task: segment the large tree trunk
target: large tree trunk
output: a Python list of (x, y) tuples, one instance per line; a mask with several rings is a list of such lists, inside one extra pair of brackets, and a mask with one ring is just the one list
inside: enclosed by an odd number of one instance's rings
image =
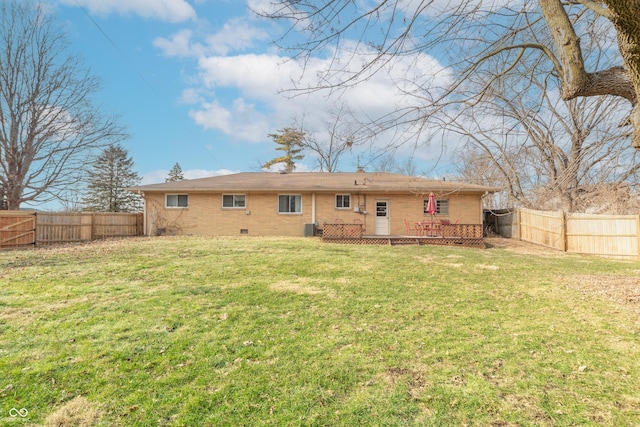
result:
[(602, 2), (606, 4), (611, 12), (611, 20), (617, 31), (619, 49), (636, 95), (634, 106), (630, 119), (634, 127), (632, 143), (635, 148), (640, 150), (640, 108), (638, 110), (637, 99), (640, 94), (640, 0), (610, 0)]
[(610, 95), (622, 97), (630, 101), (633, 107), (629, 120), (634, 127), (632, 139), (633, 147), (640, 150), (640, 110), (636, 107), (640, 89), (640, 0), (610, 0), (602, 2), (608, 7), (599, 11), (611, 20), (617, 31), (619, 48), (624, 61), (624, 67), (612, 67), (605, 70), (589, 73), (585, 69), (579, 38), (560, 0), (538, 0), (548, 25), (553, 35), (562, 67), (559, 71), (562, 82), (562, 98), (568, 100), (581, 96), (593, 96)]

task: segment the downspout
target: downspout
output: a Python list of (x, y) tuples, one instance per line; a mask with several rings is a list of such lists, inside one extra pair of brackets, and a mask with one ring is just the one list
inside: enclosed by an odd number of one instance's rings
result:
[(489, 192), (485, 190), (485, 193), (481, 195), (480, 202), (480, 225), (481, 223), (483, 238), (484, 236), (485, 225), (484, 204), (484, 200), (487, 195), (488, 197)]
[(138, 189), (138, 193), (143, 199), (143, 234), (144, 236), (148, 236), (147, 227), (147, 215), (146, 198), (144, 192), (139, 191)]
[(312, 212), (311, 223), (315, 225), (317, 225), (316, 222), (316, 195), (314, 191), (312, 194)]
[[(362, 194), (363, 198), (363, 209), (360, 209), (360, 213), (363, 217), (363, 222), (365, 230), (367, 229), (367, 220), (368, 214), (367, 216), (366, 198), (366, 194), (363, 190)], [(360, 190), (358, 193), (358, 202), (360, 206)]]

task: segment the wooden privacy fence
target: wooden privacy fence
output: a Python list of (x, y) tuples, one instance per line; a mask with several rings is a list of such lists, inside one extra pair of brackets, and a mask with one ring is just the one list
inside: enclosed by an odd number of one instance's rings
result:
[(623, 258), (633, 258), (640, 259), (640, 215), (603, 215), (541, 211), (526, 209), (518, 209), (518, 238), (527, 241), (567, 252)]
[(10, 211), (0, 211), (0, 248), (14, 247), (27, 245), (63, 243), (88, 241), (113, 237), (124, 237), (139, 236), (143, 234), (143, 213), (61, 213)]
[(35, 243), (36, 223), (36, 217), (34, 212), (12, 211), (0, 211), (0, 249), (5, 248), (18, 247), (33, 244)]

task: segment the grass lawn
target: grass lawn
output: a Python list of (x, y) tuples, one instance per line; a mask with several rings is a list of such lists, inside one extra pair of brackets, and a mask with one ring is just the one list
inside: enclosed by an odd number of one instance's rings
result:
[(637, 311), (594, 292), (585, 292), (585, 284), (614, 283), (616, 279), (640, 284), (640, 263), (552, 253), (520, 253), (498, 248), (478, 249), (419, 246), (356, 246), (325, 244), (316, 239), (167, 237), (101, 242), (76, 246), (0, 252), (0, 425), (191, 426), (325, 425), (330, 426), (640, 426), (640, 318)]

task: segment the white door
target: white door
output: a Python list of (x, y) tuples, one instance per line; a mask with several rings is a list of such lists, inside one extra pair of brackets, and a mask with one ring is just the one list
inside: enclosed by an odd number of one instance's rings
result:
[(375, 235), (389, 235), (389, 211), (388, 213), (389, 201), (375, 201), (376, 205), (374, 227), (374, 231)]

